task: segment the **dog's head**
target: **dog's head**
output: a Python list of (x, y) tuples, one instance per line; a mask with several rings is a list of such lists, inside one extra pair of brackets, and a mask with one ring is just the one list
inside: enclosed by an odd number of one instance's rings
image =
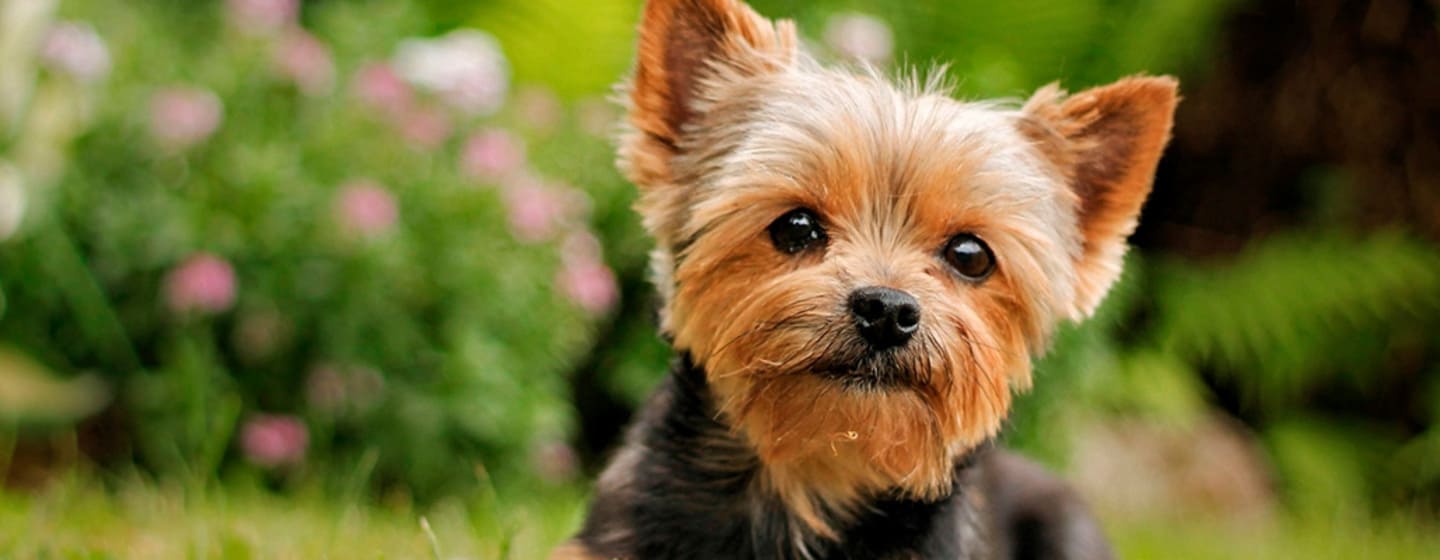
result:
[(721, 413), (766, 464), (770, 484), (803, 512), (807, 503), (846, 503), (870, 490), (894, 488), (921, 498), (948, 488), (955, 457), (993, 435), (1009, 411), (1012, 388), (1029, 385), (1030, 358), (1043, 350), (1056, 323), (1090, 315), (1119, 273), (1123, 254), (1170, 129), (1177, 85), (1170, 78), (1132, 78), (1067, 97), (1055, 87), (1043, 89), (1022, 107), (954, 101), (934, 84), (892, 83), (872, 72), (823, 69), (801, 50), (792, 23), (765, 20), (738, 0), (650, 0), (644, 10), (620, 163), (642, 191), (639, 210), (658, 244), (652, 265), (663, 299), (662, 330), (705, 371)]

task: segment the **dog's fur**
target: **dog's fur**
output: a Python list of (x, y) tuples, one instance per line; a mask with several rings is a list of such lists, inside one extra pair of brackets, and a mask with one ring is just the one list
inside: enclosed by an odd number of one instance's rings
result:
[[(1122, 258), (1171, 126), (1177, 86), (1171, 78), (1130, 78), (1068, 97), (1052, 85), (1020, 107), (952, 101), (934, 82), (893, 84), (874, 73), (824, 69), (801, 51), (792, 23), (765, 20), (737, 0), (652, 0), (645, 5), (620, 164), (642, 191), (638, 208), (657, 243), (652, 270), (662, 296), (661, 330), (681, 355), (669, 379), (646, 406), (599, 483), (590, 516), (580, 535), (556, 553), (556, 558), (1099, 558), (1109, 553), (1092, 519), (1063, 485), (1018, 458), (990, 450), (989, 443), (1008, 413), (1012, 391), (1030, 385), (1030, 358), (1043, 352), (1057, 323), (1089, 316), (1119, 274)], [(882, 285), (913, 295), (923, 318), (909, 344), (882, 352), (868, 351), (845, 302), (853, 290)], [(826, 231), (824, 245), (791, 254), (776, 248), (766, 231), (777, 218), (799, 207), (813, 211)], [(940, 255), (957, 234), (974, 235), (990, 247), (997, 265), (981, 280), (963, 278)]]

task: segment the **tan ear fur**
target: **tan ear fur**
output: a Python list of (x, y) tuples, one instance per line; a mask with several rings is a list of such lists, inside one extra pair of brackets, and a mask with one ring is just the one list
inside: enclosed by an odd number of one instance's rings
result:
[[(658, 243), (651, 260), (655, 282), (667, 302), (676, 233), (684, 219), (691, 189), (684, 188), (672, 163), (688, 143), (705, 142), (699, 122), (705, 120), (703, 112), (714, 106), (726, 90), (756, 76), (777, 72), (796, 63), (799, 43), (792, 21), (771, 22), (738, 0), (648, 0), (643, 8), (634, 73), (626, 88), (628, 106), (627, 125), (619, 143), (619, 167), (642, 192), (636, 206), (647, 229)], [(714, 123), (728, 121), (724, 116), (713, 116)], [(737, 115), (729, 115), (728, 122), (738, 121)]]
[(630, 116), (632, 125), (671, 144), (676, 142), (683, 126), (693, 118), (696, 100), (705, 80), (718, 71), (726, 70), (751, 75), (770, 70), (789, 61), (797, 44), (793, 24), (784, 20), (777, 25), (758, 15), (744, 3), (734, 0), (652, 0), (646, 3), (640, 28), (635, 75), (631, 92), (632, 109)]
[(1178, 82), (1172, 77), (1133, 77), (1068, 96), (1053, 84), (1038, 91), (1025, 106), (1021, 130), (1034, 141), (1043, 154), (1059, 168), (1079, 201), (1078, 211), (1083, 253), (1077, 257), (1077, 291), (1070, 315), (1077, 320), (1091, 315), (1120, 273), (1128, 237), (1135, 228), (1141, 208), (1152, 187), (1155, 171), (1170, 134), (1178, 95)]

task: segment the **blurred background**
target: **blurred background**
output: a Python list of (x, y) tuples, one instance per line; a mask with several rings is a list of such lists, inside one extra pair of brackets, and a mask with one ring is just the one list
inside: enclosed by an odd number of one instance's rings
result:
[[(640, 0), (0, 0), (0, 558), (293, 558), (332, 557), (535, 558), (578, 526), (590, 480), (633, 409), (665, 371), (668, 351), (655, 335), (643, 236), (629, 207), (635, 195), (612, 166), (618, 107), (606, 98), (629, 65)], [(1440, 553), (1440, 49), (1436, 3), (1422, 0), (817, 0), (754, 0), (764, 15), (794, 18), (818, 57), (897, 70), (947, 61), (958, 97), (1021, 97), (1055, 79), (1073, 91), (1139, 72), (1179, 75), (1185, 100), (1123, 279), (1094, 322), (1062, 331), (1002, 440), (1068, 476), (1091, 500), (1126, 558), (1433, 558)]]

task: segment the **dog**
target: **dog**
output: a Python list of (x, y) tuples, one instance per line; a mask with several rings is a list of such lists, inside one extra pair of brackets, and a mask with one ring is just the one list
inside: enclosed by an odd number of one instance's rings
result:
[(629, 109), (618, 164), (640, 190), (637, 209), (655, 242), (651, 271), (660, 294), (660, 330), (677, 354), (670, 375), (638, 413), (622, 447), (601, 474), (584, 527), (551, 555), (556, 559), (1109, 558), (1109, 545), (1084, 504), (1060, 480), (991, 444), (1009, 411), (1013, 392), (1030, 386), (1031, 358), (1043, 353), (1057, 324), (1089, 317), (1114, 282), (1171, 128), (1179, 84), (1170, 77), (1132, 77), (1072, 95), (1048, 85), (1022, 104), (955, 101), (936, 80), (888, 80), (872, 70), (825, 68), (803, 51), (792, 21), (769, 21), (738, 0), (649, 0), (644, 7), (633, 74), (623, 89)]

